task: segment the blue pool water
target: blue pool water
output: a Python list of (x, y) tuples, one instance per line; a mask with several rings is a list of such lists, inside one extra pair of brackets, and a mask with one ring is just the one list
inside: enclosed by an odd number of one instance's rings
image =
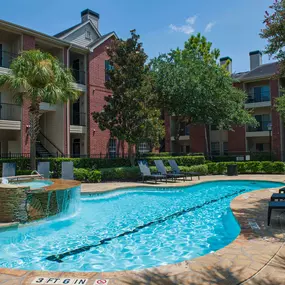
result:
[(70, 217), (61, 217), (53, 220), (36, 223), (13, 230), (0, 233), (0, 267), (4, 267), (39, 270), (62, 271), (110, 271), (139, 269), (174, 263), (204, 255), (217, 250), (229, 244), (238, 236), (240, 229), (229, 207), (231, 200), (237, 196), (247, 192), (260, 189), (285, 186), (281, 183), (249, 181), (219, 181), (206, 183), (184, 188), (136, 188), (119, 190), (101, 195), (87, 196), (82, 195), (80, 209), (76, 216)]
[(32, 189), (38, 189), (44, 187), (46, 187), (53, 184), (53, 182), (52, 181), (44, 180), (33, 180), (35, 181), (25, 182), (16, 182), (12, 184), (14, 184), (22, 186), (27, 186), (31, 188)]

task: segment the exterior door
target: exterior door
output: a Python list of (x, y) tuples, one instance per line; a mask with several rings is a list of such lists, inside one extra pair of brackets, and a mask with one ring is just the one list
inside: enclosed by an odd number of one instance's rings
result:
[(73, 142), (73, 157), (80, 157), (80, 139), (74, 139)]
[(79, 98), (74, 104), (73, 102), (72, 113), (72, 124), (75, 125), (80, 125), (80, 105)]

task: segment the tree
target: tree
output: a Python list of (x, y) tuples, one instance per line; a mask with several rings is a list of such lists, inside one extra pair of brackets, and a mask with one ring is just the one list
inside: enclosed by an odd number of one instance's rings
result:
[(128, 154), (132, 165), (134, 165), (134, 159), (133, 152), (134, 146), (141, 142), (148, 142), (156, 146), (164, 133), (163, 123), (160, 119), (160, 110), (157, 106), (157, 95), (154, 91), (154, 83), (150, 75), (148, 66), (146, 64), (147, 56), (144, 51), (135, 30), (133, 30), (130, 37), (125, 41), (121, 39), (114, 40), (109, 48), (107, 48), (107, 53), (110, 59), (109, 62), (112, 67), (108, 72), (109, 78), (106, 82), (106, 87), (113, 92), (112, 96), (105, 96), (106, 104), (101, 112), (96, 112), (92, 113), (94, 119), (98, 124), (101, 130), (110, 130), (110, 135), (128, 143)]
[(265, 27), (260, 34), (261, 38), (267, 39), (268, 43), (266, 47), (265, 52), (271, 56), (275, 55), (275, 58), (280, 62), (279, 71), (279, 75), (282, 76), (285, 74), (285, 49), (284, 51), (285, 43), (285, 0), (275, 0), (273, 4), (269, 8), (273, 10), (272, 14), (265, 10), (265, 17), (264, 21)]
[[(265, 13), (265, 17), (264, 21), (265, 27), (261, 32), (260, 36), (268, 41), (265, 51), (270, 56), (275, 56), (279, 63), (279, 67), (278, 72), (276, 75), (278, 77), (284, 77), (285, 73), (285, 49), (284, 51), (285, 43), (285, 0), (276, 0), (269, 8), (274, 11), (270, 14), (267, 10)], [(275, 105), (277, 112), (279, 112), (284, 121), (285, 117), (285, 95), (282, 96), (275, 99)], [(284, 94), (284, 89), (282, 93)]]
[(32, 50), (24, 52), (11, 63), (11, 73), (2, 75), (0, 75), (0, 86), (6, 85), (13, 94), (16, 102), (23, 103), (24, 100), (30, 102), (29, 111), (30, 127), (29, 131), (30, 139), (30, 149), (31, 169), (36, 169), (36, 142), (40, 129), (39, 123), (40, 115), (40, 102), (46, 102), (51, 104), (55, 104), (59, 102), (64, 102), (78, 98), (79, 94), (72, 86), (73, 77), (70, 71), (64, 68), (58, 60), (51, 55), (37, 50)]
[(192, 36), (185, 44), (183, 49), (172, 50), (167, 54), (163, 54), (152, 60), (151, 65), (152, 72), (156, 83), (156, 89), (159, 95), (161, 102), (168, 114), (175, 114), (177, 117), (177, 139), (179, 135), (179, 130), (182, 122), (188, 124), (204, 124), (206, 133), (206, 125), (216, 125), (221, 129), (229, 129), (234, 125), (256, 124), (255, 119), (245, 110), (244, 105), (246, 99), (246, 95), (243, 91), (233, 87), (233, 79), (225, 67), (216, 63), (219, 56), (219, 50), (212, 48), (212, 44), (206, 40), (207, 39), (199, 34), (196, 36)]

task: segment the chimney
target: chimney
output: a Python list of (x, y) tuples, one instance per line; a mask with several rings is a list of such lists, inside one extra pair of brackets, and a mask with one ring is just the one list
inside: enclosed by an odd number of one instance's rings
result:
[(220, 58), (220, 64), (221, 66), (227, 64), (228, 61), (228, 64), (226, 68), (229, 73), (232, 74), (232, 59), (229, 57), (222, 57), (224, 58)]
[(82, 23), (83, 23), (89, 20), (94, 24), (97, 29), (98, 29), (98, 24), (100, 16), (99, 14), (89, 9), (87, 9), (81, 12), (81, 17)]
[(250, 70), (252, 70), (256, 68), (261, 65), (262, 65), (262, 55), (261, 51), (257, 50), (258, 51), (253, 51), (249, 53), (250, 59)]

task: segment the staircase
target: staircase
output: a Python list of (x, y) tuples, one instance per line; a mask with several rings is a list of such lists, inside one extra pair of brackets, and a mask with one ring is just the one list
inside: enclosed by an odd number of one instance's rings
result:
[(51, 153), (49, 153), (45, 147), (44, 147), (40, 141), (37, 141), (36, 144), (36, 153), (37, 157), (52, 157)]

